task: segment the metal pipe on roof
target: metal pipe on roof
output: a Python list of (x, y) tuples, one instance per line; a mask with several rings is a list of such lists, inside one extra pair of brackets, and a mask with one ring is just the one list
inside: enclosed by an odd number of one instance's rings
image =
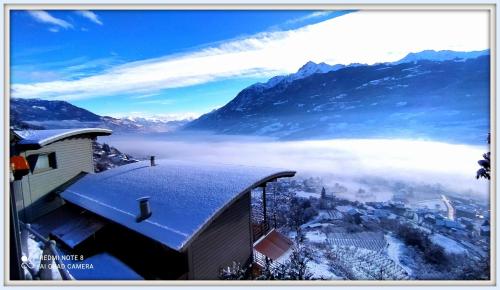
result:
[(151, 156), (150, 159), (151, 166), (155, 166), (156, 165), (155, 162), (155, 156)]
[(136, 219), (137, 222), (140, 222), (150, 217), (152, 214), (150, 207), (149, 200), (150, 197), (149, 196), (145, 196), (138, 199), (136, 200), (139, 201), (140, 213), (138, 217)]

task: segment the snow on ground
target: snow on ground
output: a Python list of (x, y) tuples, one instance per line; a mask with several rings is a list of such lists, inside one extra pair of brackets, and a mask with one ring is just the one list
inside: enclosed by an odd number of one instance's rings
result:
[(320, 231), (308, 231), (305, 235), (307, 239), (311, 242), (320, 243), (322, 243), (326, 241), (326, 236), (324, 232)]
[(314, 223), (308, 224), (304, 227), (307, 228), (313, 229), (316, 228), (320, 228), (332, 225), (329, 223), (316, 223), (318, 222)]
[(330, 268), (326, 259), (322, 259), (319, 263), (315, 261), (309, 261), (307, 265), (309, 270), (313, 275), (312, 278), (315, 279), (335, 280), (342, 279), (342, 278), (337, 276), (329, 270)]
[(401, 261), (400, 257), (402, 253), (401, 253), (405, 246), (403, 242), (396, 238), (391, 235), (385, 235), (385, 238), (388, 244), (387, 247), (386, 252), (390, 259), (391, 259), (397, 264), (401, 267), (411, 276), (412, 272), (410, 268), (402, 264)]
[[(42, 245), (30, 237), (29, 239), (28, 237), (28, 256), (27, 254), (28, 259), (34, 267), (35, 272), (38, 272), (40, 266), (42, 253), (43, 253), (42, 246)], [(62, 280), (62, 278), (54, 262), (53, 261), (50, 267), (52, 272), (52, 276), (53, 280)], [(26, 256), (26, 252), (22, 254)], [(25, 273), (29, 273), (26, 271), (25, 269)]]
[[(318, 214), (314, 219), (315, 223), (317, 221), (331, 220), (335, 220), (342, 219), (343, 217), (343, 215), (339, 212), (335, 210), (319, 210)], [(310, 223), (307, 223), (307, 225), (310, 225)]]
[(331, 271), (330, 262), (325, 256), (323, 251), (314, 251), (312, 260), (310, 260), (307, 264), (308, 269), (312, 275), (312, 278), (315, 279), (338, 280), (343, 278), (336, 275)]
[(330, 267), (326, 264), (319, 264), (313, 261), (310, 261), (307, 265), (309, 270), (313, 273), (313, 278), (318, 279), (328, 279), (330, 280), (333, 273), (332, 273), (328, 270), (329, 268)]
[(443, 211), (447, 209), (447, 208), (442, 199), (432, 199), (428, 200), (424, 200), (416, 202), (413, 204), (412, 205), (413, 207), (418, 208), (425, 208), (433, 210), (439, 210)]
[(386, 242), (382, 233), (380, 232), (362, 232), (356, 233), (336, 232), (332, 232), (327, 234), (327, 239), (328, 243), (332, 246), (346, 246), (348, 247), (353, 246), (357, 248), (363, 249), (367, 249), (375, 251), (379, 251), (385, 248)]
[(334, 262), (337, 266), (345, 269), (352, 274), (352, 278), (358, 280), (405, 280), (409, 278), (407, 272), (398, 264), (393, 261), (386, 255), (381, 252), (360, 248), (353, 246), (333, 246), (331, 249), (331, 253), (334, 257)]
[(461, 245), (457, 242), (451, 239), (440, 234), (435, 234), (431, 236), (431, 241), (436, 244), (439, 245), (444, 248), (445, 251), (451, 254), (466, 254), (467, 250)]
[(336, 209), (337, 210), (342, 213), (346, 213), (351, 210), (356, 208), (350, 205), (346, 205), (344, 206), (337, 206)]

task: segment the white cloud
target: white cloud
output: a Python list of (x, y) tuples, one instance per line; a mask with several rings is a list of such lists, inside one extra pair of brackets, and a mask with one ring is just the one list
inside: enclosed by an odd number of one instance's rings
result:
[(409, 53), (428, 49), (468, 51), (489, 49), (489, 19), (487, 11), (359, 11), (294, 30), (262, 33), (247, 38), (231, 40), (221, 44), (188, 53), (129, 63), (109, 69), (102, 73), (75, 80), (16, 84), (12, 85), (12, 97), (36, 97), (52, 99), (78, 99), (129, 93), (146, 94), (164, 89), (191, 86), (227, 78), (242, 77), (260, 77), (293, 72), (309, 60), (334, 64), (365, 63), (370, 64), (397, 60)]
[(61, 27), (65, 29), (73, 28), (72, 24), (62, 19), (54, 17), (47, 12), (45, 11), (32, 10), (27, 13), (37, 21), (43, 23), (45, 23), (55, 25)]
[(135, 95), (130, 98), (132, 99), (143, 99), (148, 98), (159, 95), (159, 93), (148, 93), (150, 94), (145, 94)]
[(83, 17), (88, 19), (89, 20), (99, 25), (103, 25), (102, 21), (99, 18), (94, 12), (90, 11), (83, 10), (81, 11), (76, 11), (76, 13)]
[(292, 19), (286, 22), (286, 24), (291, 24), (303, 22), (309, 20), (316, 18), (324, 17), (329, 15), (333, 13), (335, 11), (317, 11), (298, 18)]

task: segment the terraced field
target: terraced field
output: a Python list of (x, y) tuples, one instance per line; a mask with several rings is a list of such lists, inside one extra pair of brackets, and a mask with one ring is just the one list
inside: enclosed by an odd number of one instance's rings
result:
[(410, 279), (408, 273), (399, 265), (393, 261), (387, 256), (381, 252), (361, 248), (357, 248), (354, 246), (335, 246), (326, 251), (330, 261), (330, 265), (333, 271), (342, 275), (349, 279), (354, 280), (406, 280)]
[(353, 246), (357, 248), (367, 249), (374, 251), (381, 251), (386, 247), (387, 243), (384, 236), (382, 232), (365, 232), (355, 233), (337, 232), (327, 233), (327, 243), (333, 247), (338, 246), (342, 246), (346, 247)]

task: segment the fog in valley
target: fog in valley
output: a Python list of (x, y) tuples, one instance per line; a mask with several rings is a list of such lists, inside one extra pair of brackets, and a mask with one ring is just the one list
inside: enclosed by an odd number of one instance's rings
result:
[(417, 192), (423, 199), (431, 197), (425, 195), (428, 191), (429, 186), (442, 189), (446, 194), (468, 196), (486, 200), (489, 193), (489, 182), (475, 179), (475, 174), (479, 167), (477, 162), (488, 149), (488, 145), (471, 145), (451, 144), (429, 141), (377, 139), (343, 139), (296, 141), (278, 141), (270, 139), (254, 137), (221, 136), (209, 135), (142, 134), (138, 135), (115, 135), (99, 138), (98, 142), (105, 142), (136, 158), (142, 159), (153, 155), (160, 159), (164, 158), (202, 162), (233, 164), (273, 167), (297, 171), (297, 177), (321, 177), (326, 186), (332, 186), (337, 182), (350, 189), (349, 194), (360, 188), (375, 192), (374, 200), (386, 200), (391, 198), (395, 188), (394, 184), (402, 183), (423, 188), (421, 193)]

